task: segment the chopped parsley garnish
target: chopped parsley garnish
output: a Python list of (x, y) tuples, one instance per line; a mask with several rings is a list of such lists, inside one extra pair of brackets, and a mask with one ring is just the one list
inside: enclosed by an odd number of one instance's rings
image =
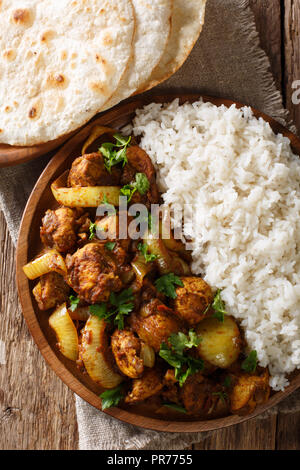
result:
[(69, 309), (73, 312), (76, 310), (80, 301), (79, 297), (78, 296), (70, 295), (69, 297), (70, 305)]
[(142, 195), (146, 194), (150, 186), (149, 180), (148, 180), (147, 176), (143, 173), (136, 173), (135, 177), (135, 181), (129, 184), (127, 184), (121, 188), (120, 192), (122, 195), (127, 197), (128, 202), (130, 202), (134, 193), (137, 191)]
[(116, 165), (122, 163), (123, 168), (127, 162), (126, 151), (131, 141), (131, 136), (127, 137), (122, 136), (122, 135), (118, 133), (113, 136), (117, 142), (113, 143), (107, 142), (108, 143), (103, 143), (99, 150), (102, 154), (104, 158), (104, 163), (105, 167), (110, 174), (111, 172), (111, 168)]
[(224, 315), (228, 314), (227, 313), (225, 309), (225, 303), (222, 301), (221, 296), (221, 289), (218, 289), (215, 295), (212, 305), (211, 305), (214, 311), (213, 317), (218, 319), (220, 322), (224, 322)]
[(183, 287), (183, 283), (180, 278), (173, 273), (169, 273), (169, 274), (164, 275), (159, 278), (155, 281), (155, 285), (158, 291), (173, 299), (177, 297), (175, 286), (179, 286)]
[(111, 322), (113, 317), (114, 324), (118, 327), (119, 330), (124, 329), (124, 316), (129, 314), (133, 309), (135, 305), (131, 302), (134, 298), (133, 293), (131, 288), (123, 290), (119, 293), (112, 292), (109, 299), (110, 307), (105, 303), (94, 304), (89, 307), (91, 314), (96, 316), (99, 318), (104, 320), (109, 323)]
[(89, 240), (91, 240), (95, 237), (97, 225), (96, 223), (90, 222), (89, 230), (90, 234), (89, 236)]
[(100, 395), (100, 397), (102, 401), (102, 410), (115, 406), (117, 406), (124, 397), (124, 393), (121, 385), (119, 385), (119, 386), (113, 389), (107, 390)]
[(128, 184), (124, 186), (120, 189), (120, 194), (123, 196), (127, 197), (127, 201), (130, 202), (134, 193), (136, 192), (137, 188), (135, 187), (131, 184)]
[(190, 349), (199, 345), (201, 341), (201, 338), (197, 336), (193, 330), (189, 330), (188, 336), (181, 332), (177, 334), (173, 334), (167, 339), (171, 345), (171, 348), (164, 342), (161, 344), (160, 349), (159, 356), (175, 369), (175, 377), (179, 382), (180, 387), (182, 387), (188, 377), (203, 369), (204, 364), (202, 359), (196, 359), (186, 354), (184, 349)]
[(105, 248), (110, 251), (113, 251), (114, 247), (115, 249), (116, 242), (109, 242), (105, 243)]
[(146, 263), (154, 261), (158, 256), (154, 254), (148, 253), (148, 248), (147, 244), (139, 243), (138, 246), (139, 251), (142, 253), (145, 259)]
[(254, 373), (256, 369), (258, 360), (257, 359), (257, 352), (256, 350), (252, 350), (248, 356), (242, 363), (241, 368), (247, 372), (250, 373)]
[(181, 413), (187, 413), (187, 410), (183, 407), (180, 406), (176, 404), (170, 403), (171, 404), (167, 403), (165, 403), (162, 405), (166, 407), (174, 410)]

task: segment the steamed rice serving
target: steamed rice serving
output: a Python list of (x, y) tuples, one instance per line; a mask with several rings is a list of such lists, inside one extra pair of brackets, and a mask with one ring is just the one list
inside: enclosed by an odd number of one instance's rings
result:
[(281, 390), (289, 383), (285, 375), (300, 367), (300, 211), (300, 172), (299, 157), (293, 154), (288, 139), (274, 133), (265, 121), (254, 117), (250, 108), (220, 107), (201, 101), (180, 106), (177, 99), (168, 105), (152, 104), (137, 112), (134, 121), (134, 134), (142, 136), (141, 145), (149, 154), (156, 166), (159, 188), (163, 193), (164, 202), (171, 207), (189, 205), (189, 212), (185, 212), (184, 235), (193, 238), (193, 273), (202, 275), (211, 286), (222, 289), (222, 297), (226, 303), (227, 311), (239, 320), (244, 329), (249, 348), (257, 351), (260, 366), (268, 366), (271, 374), (270, 384), (274, 390)]

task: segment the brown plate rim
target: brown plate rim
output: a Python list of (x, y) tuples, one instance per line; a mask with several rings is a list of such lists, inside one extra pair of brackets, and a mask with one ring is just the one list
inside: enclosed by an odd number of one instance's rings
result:
[[(65, 384), (76, 394), (91, 405), (101, 411), (101, 401), (98, 396), (79, 381), (67, 368), (51, 348), (39, 324), (35, 314), (30, 293), (29, 283), (22, 270), (22, 266), (27, 263), (28, 242), (30, 227), (35, 211), (30, 208), (36, 208), (40, 196), (45, 188), (44, 179), (48, 179), (48, 185), (58, 163), (63, 159), (65, 149), (74, 147), (85, 139), (90, 129), (95, 123), (112, 126), (122, 112), (132, 112), (141, 107), (152, 102), (162, 103), (169, 102), (178, 97), (181, 102), (193, 102), (201, 98), (205, 101), (220, 105), (230, 106), (234, 103), (238, 108), (246, 106), (236, 101), (208, 96), (200, 93), (187, 94), (169, 93), (145, 97), (138, 97), (133, 99), (128, 103), (119, 105), (87, 125), (71, 138), (58, 152), (51, 160), (40, 176), (29, 198), (23, 214), (19, 232), (16, 255), (16, 276), (18, 292), (23, 314), (29, 329), (37, 345), (45, 360)], [(300, 370), (283, 392), (276, 392), (266, 404), (257, 407), (252, 414), (245, 416), (232, 415), (218, 419), (201, 421), (174, 421), (158, 419), (140, 415), (120, 408), (112, 408), (103, 412), (121, 421), (148, 429), (167, 432), (201, 432), (219, 429), (243, 422), (257, 416), (277, 404), (283, 399), (300, 387)], [(281, 133), (290, 139), (292, 147), (296, 153), (300, 155), (300, 139), (272, 118), (252, 108), (255, 116), (260, 117), (269, 122), (276, 133)]]

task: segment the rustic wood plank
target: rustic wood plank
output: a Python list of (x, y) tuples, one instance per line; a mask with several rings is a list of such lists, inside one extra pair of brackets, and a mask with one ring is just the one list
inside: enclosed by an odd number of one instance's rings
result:
[(73, 393), (63, 384), (46, 364), (33, 341), (22, 316), (18, 302), (15, 281), (15, 274), (14, 261), (15, 251), (6, 228), (4, 217), (1, 212), (0, 217), (0, 340), (5, 343), (5, 359), (1, 348), (0, 362), (7, 362), (0, 365), (0, 449), (76, 449), (78, 440), (74, 398)]
[(260, 38), (261, 46), (270, 59), (271, 69), (277, 85), (278, 89), (282, 90), (282, 56), (281, 11), (281, 0), (250, 0), (250, 5), (255, 16), (256, 25)]
[(271, 411), (266, 413), (262, 416), (234, 426), (209, 433), (208, 437), (198, 444), (194, 446), (195, 450), (271, 450), (275, 449), (276, 433), (276, 425), (277, 415), (275, 411)]
[[(300, 105), (299, 100), (297, 103), (293, 103), (292, 98), (293, 93), (297, 91), (293, 88), (293, 84), (296, 80), (300, 81), (300, 4), (298, 1), (290, 0), (285, 0), (284, 4), (285, 8), (284, 15), (284, 24), (285, 28), (284, 39), (284, 44), (285, 74), (284, 78), (285, 92), (286, 106), (289, 110), (292, 118), (296, 125), (299, 133), (300, 131)], [(296, 89), (300, 90), (299, 82)], [(300, 99), (300, 93), (299, 91), (297, 98)]]

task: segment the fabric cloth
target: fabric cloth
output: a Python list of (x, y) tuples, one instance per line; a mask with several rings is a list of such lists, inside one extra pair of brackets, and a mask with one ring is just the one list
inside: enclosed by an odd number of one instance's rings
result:
[[(194, 92), (236, 100), (254, 107), (287, 125), (288, 116), (282, 105), (282, 100), (269, 69), (269, 60), (260, 47), (253, 16), (247, 0), (208, 0), (205, 24), (200, 38), (185, 64), (173, 77), (147, 94), (169, 90)], [(211, 433), (162, 433), (144, 430), (118, 421), (96, 410), (78, 397), (76, 397), (76, 403), (79, 433), (79, 449), (120, 449), (180, 450), (206, 438)], [(25, 164), (5, 169), (0, 169), (0, 201), (12, 238), (16, 243), (19, 224), (27, 200), (38, 177), (53, 154), (52, 153)], [(293, 406), (299, 409), (300, 393), (293, 395)], [(268, 413), (276, 413), (275, 408)]]

